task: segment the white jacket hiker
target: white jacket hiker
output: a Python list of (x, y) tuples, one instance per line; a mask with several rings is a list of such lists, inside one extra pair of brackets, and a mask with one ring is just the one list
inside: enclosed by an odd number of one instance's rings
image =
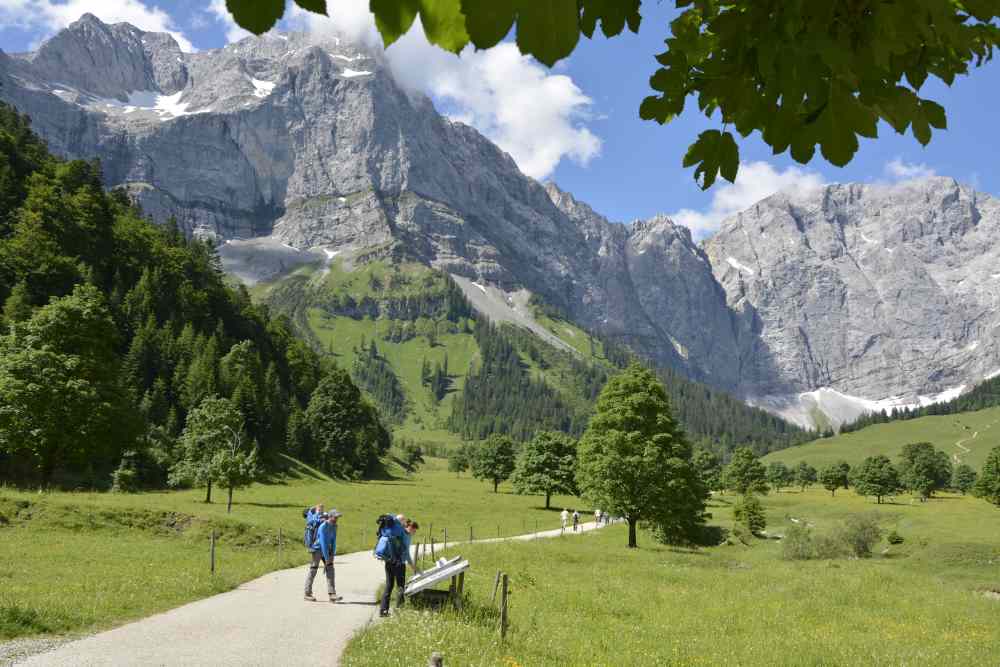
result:
[(566, 529), (569, 519), (569, 513), (567, 509), (565, 509), (560, 513), (562, 529)]

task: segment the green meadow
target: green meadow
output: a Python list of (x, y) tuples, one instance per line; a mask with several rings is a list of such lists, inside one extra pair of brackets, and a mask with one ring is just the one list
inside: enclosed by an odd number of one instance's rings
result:
[(980, 411), (930, 417), (873, 425), (856, 432), (843, 434), (768, 454), (764, 461), (783, 461), (791, 467), (804, 460), (819, 469), (826, 465), (845, 460), (853, 466), (867, 457), (881, 454), (895, 460), (906, 443), (928, 441), (950, 455), (957, 455), (961, 461), (979, 470), (991, 449), (1000, 443), (1000, 408), (988, 408)]
[[(1000, 654), (999, 602), (983, 592), (1000, 588), (1000, 510), (970, 497), (946, 496), (924, 503), (879, 506), (848, 491), (833, 497), (817, 487), (802, 493), (786, 492), (765, 497), (769, 537), (698, 549), (672, 548), (654, 543), (648, 535), (640, 535), (640, 549), (626, 550), (626, 529), (621, 524), (584, 536), (461, 547), (452, 551), (471, 560), (465, 612), (406, 610), (358, 635), (349, 645), (344, 665), (421, 665), (434, 650), (442, 652), (448, 665), (995, 665)], [(790, 561), (781, 559), (781, 536), (794, 519), (814, 524), (816, 533), (829, 529), (847, 514), (877, 511), (882, 528), (897, 531), (905, 540), (900, 545), (878, 544), (871, 559)], [(497, 606), (489, 600), (497, 570), (507, 572), (511, 581), (510, 630), (505, 642), (499, 641)], [(713, 524), (730, 526), (732, 497), (716, 496), (712, 502)]]
[[(236, 493), (232, 515), (226, 515), (224, 492), (216, 491), (213, 505), (204, 504), (204, 489), (127, 494), (51, 492), (39, 493), (0, 488), (0, 640), (29, 634), (83, 632), (109, 627), (229, 589), (269, 571), (305, 563), (303, 546), (301, 508), (321, 501), (344, 512), (337, 540), (340, 553), (371, 549), (377, 514), (403, 511), (421, 521), (423, 539), (441, 540), (447, 528), (450, 540), (468, 537), (470, 525), (475, 537), (493, 537), (558, 526), (558, 511), (545, 511), (540, 497), (514, 495), (506, 484), (495, 495), (490, 484), (447, 472), (445, 460), (428, 459), (428, 464), (410, 477), (397, 469), (393, 479), (359, 482), (336, 481), (303, 466), (295, 466), (281, 483), (258, 484)], [(217, 573), (209, 574), (209, 540), (213, 529), (217, 535)], [(573, 498), (555, 497), (553, 507), (574, 506)], [(283, 548), (279, 559), (278, 530), (283, 533)]]

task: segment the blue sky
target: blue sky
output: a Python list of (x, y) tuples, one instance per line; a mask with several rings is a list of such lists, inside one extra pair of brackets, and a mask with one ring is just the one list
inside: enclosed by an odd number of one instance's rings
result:
[[(550, 178), (617, 222), (666, 212), (695, 228), (697, 236), (708, 233), (722, 216), (778, 189), (822, 182), (892, 181), (928, 173), (950, 176), (986, 192), (1000, 195), (1000, 173), (994, 168), (1000, 148), (994, 112), (1000, 104), (1000, 64), (989, 63), (948, 88), (931, 79), (921, 93), (946, 106), (950, 130), (936, 134), (928, 148), (921, 147), (910, 134), (900, 136), (884, 125), (877, 140), (862, 140), (862, 148), (848, 168), (836, 168), (819, 158), (806, 166), (796, 165), (787, 157), (775, 157), (754, 134), (740, 144), (744, 166), (737, 187), (721, 182), (705, 193), (694, 184), (691, 171), (681, 168), (682, 155), (699, 131), (719, 126), (691, 110), (666, 127), (638, 119), (638, 105), (649, 92), (648, 80), (657, 65), (652, 56), (662, 49), (674, 2), (643, 2), (644, 21), (639, 34), (583, 41), (571, 57), (550, 71), (520, 58), (509, 43), (495, 53), (466, 54), (460, 59), (427, 46), (418, 27), (390, 52), (397, 51), (400, 75), (433, 97), (441, 111), (475, 125), (512, 154), (526, 172), (540, 178)], [(127, 20), (147, 30), (171, 30), (185, 47), (200, 49), (218, 48), (242, 35), (225, 17), (223, 0), (117, 0), (102, 4), (87, 0), (0, 0), (0, 48), (11, 52), (27, 50), (89, 9), (105, 20)], [(372, 38), (364, 0), (337, 0), (339, 27)], [(328, 24), (299, 17), (286, 26), (321, 30)]]

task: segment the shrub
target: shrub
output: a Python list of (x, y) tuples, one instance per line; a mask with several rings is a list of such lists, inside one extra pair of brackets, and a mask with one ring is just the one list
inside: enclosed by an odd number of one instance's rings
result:
[(782, 545), (782, 558), (788, 560), (808, 560), (815, 556), (815, 547), (811, 530), (806, 526), (802, 524), (793, 524), (786, 530)]
[(758, 497), (751, 494), (742, 497), (735, 506), (733, 512), (734, 520), (737, 524), (746, 528), (750, 533), (755, 535), (761, 532), (766, 526), (766, 519), (763, 507)]
[(126, 451), (123, 456), (120, 465), (112, 474), (112, 491), (122, 493), (134, 493), (138, 491), (140, 486), (140, 481), (136, 461), (138, 454), (133, 451)]
[(883, 531), (878, 524), (877, 515), (865, 514), (847, 516), (835, 533), (845, 549), (851, 555), (858, 558), (866, 558), (871, 556), (873, 547), (878, 543), (882, 536)]
[(904, 538), (900, 535), (894, 529), (888, 534), (887, 539), (888, 543), (894, 545), (902, 544), (904, 542)]

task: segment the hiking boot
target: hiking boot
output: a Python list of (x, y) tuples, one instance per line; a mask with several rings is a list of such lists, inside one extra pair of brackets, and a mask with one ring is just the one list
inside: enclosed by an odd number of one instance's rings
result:
[(378, 615), (382, 618), (386, 618), (390, 617), (390, 612), (388, 611), (380, 611)]
[(332, 596), (330, 596), (329, 601), (331, 603), (336, 603), (342, 600), (343, 598), (344, 597), (335, 594)]
[(304, 601), (316, 602), (316, 598), (311, 594), (307, 594), (305, 595), (304, 596)]

